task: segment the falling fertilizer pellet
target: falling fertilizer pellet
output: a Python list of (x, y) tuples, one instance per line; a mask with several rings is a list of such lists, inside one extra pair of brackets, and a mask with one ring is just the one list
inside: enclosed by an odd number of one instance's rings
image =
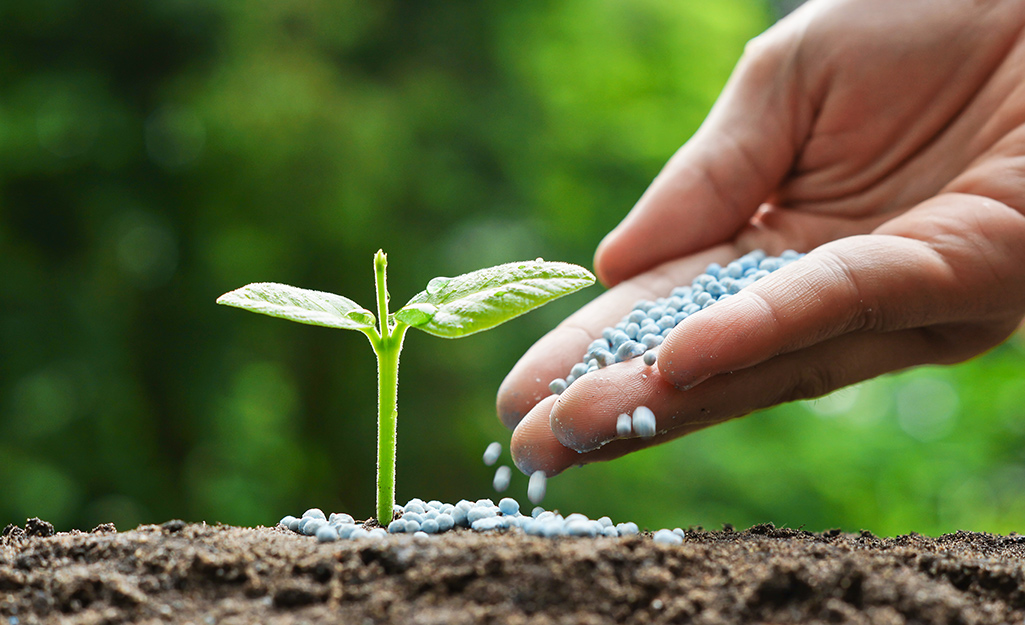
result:
[(509, 486), (511, 478), (511, 471), (510, 467), (502, 465), (496, 471), (493, 480), (493, 486), (495, 491), (500, 492), (504, 492)]
[(498, 441), (490, 443), (487, 447), (483, 455), (483, 461), (485, 465), (490, 466), (494, 465), (497, 461), (502, 451), (502, 446)]
[(529, 500), (534, 504), (538, 504), (544, 499), (546, 492), (546, 475), (544, 471), (539, 470), (532, 473), (529, 479), (527, 492)]

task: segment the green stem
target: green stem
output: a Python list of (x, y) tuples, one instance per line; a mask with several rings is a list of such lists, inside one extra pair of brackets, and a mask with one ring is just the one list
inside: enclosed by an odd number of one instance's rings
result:
[(395, 480), (397, 417), (398, 367), (402, 340), (406, 328), (403, 327), (382, 341), (383, 345), (378, 352), (379, 394), (377, 484), (377, 520), (385, 527), (392, 520), (393, 508), (395, 500)]
[(409, 326), (397, 321), (393, 327), (389, 322), (388, 311), (388, 296), (386, 278), (386, 255), (379, 250), (375, 258), (375, 278), (378, 300), (379, 338), (369, 334), (378, 362), (378, 382), (379, 398), (378, 431), (377, 496), (377, 520), (383, 526), (387, 526), (392, 520), (395, 497), (395, 481), (398, 377), (399, 357), (405, 332)]

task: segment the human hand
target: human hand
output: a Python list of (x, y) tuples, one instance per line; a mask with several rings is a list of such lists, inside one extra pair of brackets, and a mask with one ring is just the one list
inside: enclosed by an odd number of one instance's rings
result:
[[(498, 414), (514, 430), (511, 447), (520, 470), (552, 475), (572, 465), (614, 458), (777, 403), (820, 395), (849, 384), (917, 364), (960, 362), (1000, 343), (1021, 323), (1025, 306), (1025, 0), (1003, 0), (981, 3), (964, 0), (826, 0), (809, 3), (751, 43), (705, 123), (669, 162), (624, 221), (602, 241), (595, 258), (596, 274), (612, 288), (537, 342), (512, 370), (499, 391)], [(560, 396), (549, 395), (547, 382), (564, 375), (603, 328), (617, 322), (639, 299), (665, 296), (673, 286), (687, 284), (711, 262), (726, 262), (758, 247), (772, 254), (790, 248), (812, 252), (728, 299), (685, 319), (662, 344), (654, 370), (634, 359), (582, 377)], [(615, 439), (617, 415), (646, 404), (656, 415), (659, 433), (651, 439)]]

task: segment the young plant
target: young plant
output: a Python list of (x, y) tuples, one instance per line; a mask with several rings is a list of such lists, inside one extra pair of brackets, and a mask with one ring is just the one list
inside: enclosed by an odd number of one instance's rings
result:
[(307, 324), (359, 331), (367, 336), (377, 357), (378, 369), (378, 440), (377, 519), (385, 527), (391, 521), (394, 505), (398, 375), (399, 357), (406, 329), (412, 327), (443, 338), (458, 338), (489, 329), (562, 296), (594, 283), (595, 277), (584, 268), (572, 264), (537, 260), (506, 264), (479, 270), (452, 278), (438, 277), (429, 281), (427, 287), (394, 313), (388, 313), (389, 296), (386, 280), (386, 255), (379, 249), (374, 260), (378, 315), (339, 295), (272, 283), (255, 283), (227, 293), (216, 299), (218, 303)]

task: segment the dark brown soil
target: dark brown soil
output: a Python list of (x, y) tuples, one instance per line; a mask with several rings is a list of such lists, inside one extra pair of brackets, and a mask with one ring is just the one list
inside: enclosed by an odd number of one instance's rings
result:
[(681, 546), (657, 545), (649, 537), (543, 539), (518, 534), (477, 534), (463, 530), (423, 540), (404, 535), (384, 539), (321, 544), (282, 528), (245, 528), (171, 522), (118, 533), (108, 524), (92, 532), (54, 533), (50, 524), (33, 519), (23, 528), (9, 526), (0, 542), (0, 625), (43, 623), (308, 623), (495, 624), (714, 623), (1022, 623), (1025, 618), (1025, 537), (962, 532), (931, 539), (914, 534), (890, 539), (831, 531), (820, 534), (761, 525), (742, 532), (693, 530)]

